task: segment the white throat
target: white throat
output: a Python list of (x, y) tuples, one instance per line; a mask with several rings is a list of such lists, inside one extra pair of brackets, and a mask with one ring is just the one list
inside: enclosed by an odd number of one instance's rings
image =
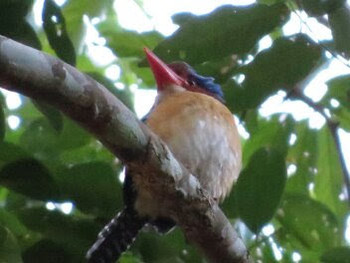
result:
[(169, 84), (171, 85), (166, 86), (163, 90), (159, 91), (158, 92), (155, 103), (155, 105), (159, 104), (164, 98), (175, 93), (183, 92), (187, 90), (186, 89), (180, 86), (173, 84)]

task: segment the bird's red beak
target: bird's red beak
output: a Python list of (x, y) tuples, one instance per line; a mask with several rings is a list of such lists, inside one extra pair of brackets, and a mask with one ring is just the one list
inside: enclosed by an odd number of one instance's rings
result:
[(183, 84), (184, 80), (180, 77), (168, 66), (161, 60), (151, 51), (147, 48), (144, 48), (145, 54), (146, 52), (147, 59), (154, 75), (157, 83), (157, 86), (158, 90), (163, 90), (167, 85), (171, 85), (171, 84), (180, 86)]

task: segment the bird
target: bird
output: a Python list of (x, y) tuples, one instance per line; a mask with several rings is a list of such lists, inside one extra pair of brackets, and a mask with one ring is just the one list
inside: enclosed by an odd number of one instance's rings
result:
[[(233, 185), (237, 181), (241, 168), (241, 160), (242, 156), (240, 138), (233, 115), (225, 105), (224, 95), (220, 85), (215, 83), (213, 78), (199, 75), (191, 66), (184, 62), (174, 62), (167, 65), (148, 48), (144, 48), (148, 62), (155, 78), (157, 86), (157, 94), (154, 104), (149, 112), (142, 120), (149, 128), (165, 142), (177, 160), (183, 164), (185, 168), (198, 179), (202, 188), (218, 203), (222, 202), (229, 193)], [(121, 255), (134, 241), (140, 230), (147, 224), (154, 226), (160, 233), (166, 233), (175, 226), (175, 222), (169, 217), (167, 212), (153, 200), (151, 195), (142, 186), (142, 177), (132, 176), (132, 171), (126, 167), (126, 174), (123, 188), (124, 206), (123, 210), (107, 224), (99, 234), (97, 240), (86, 254), (89, 263), (111, 263), (116, 261)]]

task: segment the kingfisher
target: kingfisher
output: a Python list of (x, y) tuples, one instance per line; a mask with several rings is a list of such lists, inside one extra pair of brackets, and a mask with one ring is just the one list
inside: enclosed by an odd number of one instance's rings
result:
[[(146, 56), (157, 83), (157, 96), (151, 110), (143, 119), (147, 126), (165, 142), (178, 161), (184, 165), (190, 173), (197, 177), (203, 189), (218, 203), (224, 200), (237, 180), (241, 169), (241, 147), (239, 134), (232, 114), (225, 105), (223, 93), (220, 86), (214, 82), (213, 78), (200, 76), (193, 68), (184, 62), (177, 62), (166, 64), (151, 51), (145, 47)], [(168, 217), (169, 213), (156, 203), (149, 192), (142, 187), (142, 176), (134, 176), (132, 171), (126, 167), (126, 173), (123, 190), (123, 194), (125, 206), (123, 210), (109, 222), (99, 234), (97, 240), (87, 253), (88, 263), (111, 263), (116, 261), (125, 250), (132, 244), (140, 230), (147, 224), (154, 226), (161, 233), (167, 232), (175, 226), (175, 222)]]

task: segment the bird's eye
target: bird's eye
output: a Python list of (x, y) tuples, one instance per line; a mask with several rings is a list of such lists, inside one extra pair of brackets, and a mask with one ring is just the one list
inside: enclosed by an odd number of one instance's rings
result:
[(189, 80), (188, 83), (190, 86), (194, 86), (195, 84), (196, 83), (192, 80)]

